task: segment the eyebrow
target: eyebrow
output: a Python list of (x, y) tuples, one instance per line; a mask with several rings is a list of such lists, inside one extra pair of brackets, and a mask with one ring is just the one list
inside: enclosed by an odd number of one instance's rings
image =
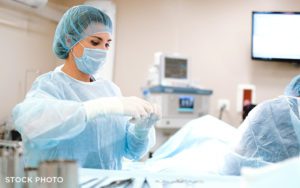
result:
[[(90, 36), (98, 39), (101, 41), (102, 41), (104, 40), (100, 37), (96, 36)], [(111, 42), (112, 40), (113, 39), (108, 39), (108, 42)]]

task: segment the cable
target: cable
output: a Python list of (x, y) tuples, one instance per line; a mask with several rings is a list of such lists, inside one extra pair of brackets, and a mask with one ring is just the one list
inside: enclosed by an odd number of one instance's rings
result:
[(225, 111), (226, 106), (227, 105), (223, 104), (220, 109), (219, 118), (221, 120), (223, 115), (224, 109)]

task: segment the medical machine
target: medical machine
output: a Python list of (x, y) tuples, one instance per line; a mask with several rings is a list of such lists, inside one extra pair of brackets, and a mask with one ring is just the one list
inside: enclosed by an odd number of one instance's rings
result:
[(160, 52), (156, 52), (154, 56), (155, 60), (154, 64), (149, 70), (148, 84), (146, 85), (156, 86), (154, 85), (172, 86), (185, 87), (189, 85), (189, 70), (188, 68), (189, 60), (187, 57), (177, 54), (165, 54)]
[(169, 54), (158, 52), (154, 54), (154, 65), (150, 68), (147, 83), (147, 88), (143, 90), (145, 99), (150, 101), (159, 105), (162, 111), (162, 119), (157, 125), (158, 128), (167, 129), (180, 128), (189, 121), (198, 117), (208, 114), (209, 102), (209, 98), (212, 93), (211, 90), (197, 88), (191, 86), (189, 75), (189, 60), (186, 56), (174, 53)]
[(212, 90), (201, 89), (197, 88), (187, 87), (179, 87), (163, 86), (155, 86), (148, 88), (148, 91), (144, 94), (148, 100), (159, 105), (161, 109), (162, 115), (161, 120), (157, 123), (157, 128), (166, 129), (176, 129), (180, 128), (184, 125), (189, 121), (204, 115), (208, 114), (209, 108), (209, 98), (212, 93)]

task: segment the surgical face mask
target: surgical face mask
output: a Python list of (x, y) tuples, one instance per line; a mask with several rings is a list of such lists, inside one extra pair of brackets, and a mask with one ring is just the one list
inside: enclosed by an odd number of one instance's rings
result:
[(107, 55), (107, 50), (98, 49), (88, 48), (84, 47), (79, 41), (79, 44), (84, 48), (83, 53), (81, 57), (77, 57), (73, 54), (77, 68), (82, 72), (90, 75), (94, 74), (105, 64)]

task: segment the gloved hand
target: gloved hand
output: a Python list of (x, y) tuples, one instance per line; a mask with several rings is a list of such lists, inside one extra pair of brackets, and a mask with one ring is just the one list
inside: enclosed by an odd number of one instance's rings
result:
[(141, 139), (145, 138), (148, 134), (149, 131), (151, 127), (153, 127), (160, 118), (160, 112), (156, 105), (152, 105), (154, 106), (154, 112), (150, 114), (151, 115), (147, 117), (139, 120), (134, 123), (134, 130), (133, 128), (134, 133), (137, 137)]
[(130, 116), (135, 119), (143, 119), (143, 118), (148, 116), (156, 110), (150, 103), (144, 100), (137, 97), (105, 97), (97, 99), (96, 99), (85, 102), (83, 104), (86, 111), (87, 116), (87, 120), (90, 120), (95, 118), (95, 117), (115, 114), (116, 115), (121, 115)]

